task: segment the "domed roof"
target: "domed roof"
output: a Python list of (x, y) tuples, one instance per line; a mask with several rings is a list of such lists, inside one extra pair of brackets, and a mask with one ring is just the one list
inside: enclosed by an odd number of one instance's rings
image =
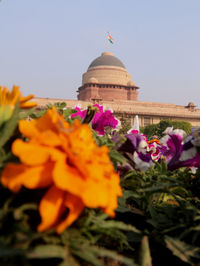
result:
[(124, 65), (118, 58), (113, 55), (113, 53), (112, 53), (104, 52), (106, 53), (102, 53), (100, 57), (98, 57), (94, 60), (92, 62), (89, 66), (88, 69), (95, 67), (102, 66), (111, 66), (120, 67), (126, 69)]
[(88, 80), (88, 83), (98, 83), (98, 80), (96, 78), (92, 77), (91, 76)]

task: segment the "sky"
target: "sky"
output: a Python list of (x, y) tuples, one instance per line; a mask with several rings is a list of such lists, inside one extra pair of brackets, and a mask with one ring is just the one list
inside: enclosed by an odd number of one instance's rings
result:
[(106, 34), (108, 30), (115, 41), (110, 47), (110, 51), (123, 62), (127, 70), (132, 76), (134, 82), (140, 87), (139, 94), (139, 101), (171, 103), (181, 105), (186, 105), (191, 101), (200, 108), (200, 6), (200, 0), (0, 0), (0, 85), (10, 88), (14, 85), (19, 85), (24, 96), (32, 93), (37, 97), (71, 99), (77, 99), (77, 90), (81, 85), (83, 73), (87, 71), (88, 65), (106, 49)]

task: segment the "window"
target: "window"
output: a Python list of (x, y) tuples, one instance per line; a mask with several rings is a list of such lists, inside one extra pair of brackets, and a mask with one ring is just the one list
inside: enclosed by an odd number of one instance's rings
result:
[(144, 117), (144, 127), (150, 125), (151, 123), (150, 117)]

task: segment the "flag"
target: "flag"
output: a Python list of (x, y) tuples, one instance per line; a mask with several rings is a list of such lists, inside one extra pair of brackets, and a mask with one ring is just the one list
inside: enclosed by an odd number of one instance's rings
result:
[(108, 41), (113, 44), (114, 42), (113, 38), (111, 37), (109, 33), (108, 34)]

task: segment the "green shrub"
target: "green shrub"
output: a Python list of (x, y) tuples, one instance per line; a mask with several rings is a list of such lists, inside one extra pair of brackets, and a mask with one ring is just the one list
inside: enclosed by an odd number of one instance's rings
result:
[(145, 127), (143, 131), (147, 138), (150, 138), (155, 135), (161, 138), (163, 135), (164, 130), (168, 127), (172, 127), (175, 129), (180, 129), (184, 130), (187, 134), (190, 134), (192, 126), (189, 122), (183, 121), (177, 121), (165, 120), (161, 120), (160, 123), (156, 124), (149, 125)]

